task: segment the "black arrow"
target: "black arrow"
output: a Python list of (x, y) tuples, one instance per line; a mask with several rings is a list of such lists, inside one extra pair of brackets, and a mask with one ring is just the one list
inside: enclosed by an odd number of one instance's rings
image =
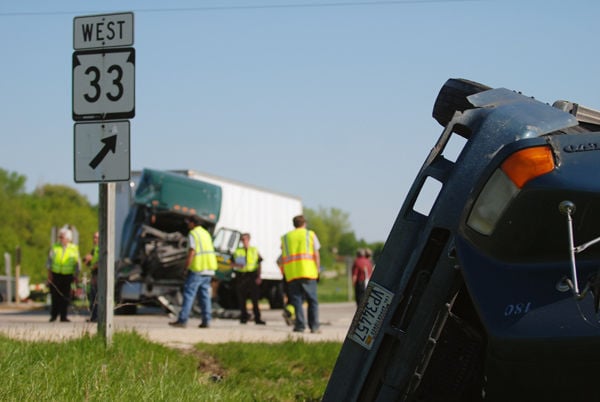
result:
[(103, 148), (100, 151), (88, 165), (94, 170), (102, 161), (105, 158), (109, 151), (112, 151), (114, 155), (116, 149), (117, 135), (112, 135), (112, 136), (102, 139), (102, 141), (104, 144)]

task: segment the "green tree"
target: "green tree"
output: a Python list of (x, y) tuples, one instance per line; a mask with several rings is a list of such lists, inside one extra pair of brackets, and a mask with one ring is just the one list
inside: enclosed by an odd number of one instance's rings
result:
[(352, 256), (357, 249), (361, 247), (359, 242), (356, 237), (353, 231), (349, 231), (341, 235), (338, 245), (338, 254), (346, 256)]
[(384, 244), (383, 242), (368, 243), (363, 239), (357, 239), (349, 221), (349, 214), (337, 208), (326, 208), (320, 207), (316, 210), (309, 208), (304, 208), (304, 214), (307, 220), (307, 227), (317, 233), (321, 244), (321, 253), (322, 265), (327, 268), (330, 268), (336, 260), (339, 261), (348, 256), (353, 257), (359, 248), (367, 248), (371, 249), (375, 262), (380, 254)]
[(351, 226), (349, 220), (349, 214), (336, 208), (327, 208), (320, 207), (316, 211), (309, 208), (305, 208), (304, 213), (307, 220), (307, 227), (315, 231), (321, 244), (321, 251), (320, 249), (322, 267), (332, 267), (338, 253), (341, 242), (346, 233), (351, 232)]
[(31, 241), (27, 253), (23, 255), (23, 265), (28, 267), (31, 271), (32, 282), (43, 281), (46, 275), (45, 266), (48, 251), (52, 240), (51, 236), (53, 228), (59, 228), (65, 225), (73, 226), (78, 236), (75, 240), (79, 245), (82, 256), (92, 248), (92, 238), (94, 231), (98, 230), (98, 212), (97, 207), (92, 206), (86, 198), (74, 189), (63, 185), (52, 185), (48, 184), (38, 188), (30, 195), (27, 206), (31, 213), (33, 220), (36, 224), (31, 227)]
[(0, 252), (9, 253), (13, 258), (13, 267), (16, 262), (15, 253), (18, 246), (21, 250), (21, 274), (29, 276), (32, 283), (45, 281), (46, 275), (46, 260), (51, 241), (52, 228), (69, 224), (75, 226), (80, 235), (79, 240), (80, 250), (84, 253), (91, 249), (93, 232), (98, 229), (98, 211), (97, 206), (92, 206), (85, 197), (78, 193), (75, 189), (61, 185), (45, 185), (38, 188), (30, 195), (25, 192), (26, 177), (15, 173), (10, 173), (0, 167), (0, 218), (3, 223), (0, 227)]
[(26, 197), (25, 190), (26, 177), (15, 173), (10, 173), (0, 168), (0, 221), (3, 223), (0, 226), (0, 251), (11, 254), (14, 261), (14, 252), (21, 242), (29, 236), (29, 229), (30, 215), (27, 209), (23, 207), (23, 202)]

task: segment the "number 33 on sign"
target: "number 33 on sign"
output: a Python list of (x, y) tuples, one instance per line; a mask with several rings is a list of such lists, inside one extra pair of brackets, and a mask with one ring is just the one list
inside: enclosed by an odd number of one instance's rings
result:
[(77, 121), (86, 120), (105, 120), (134, 118), (135, 113), (135, 48), (115, 48), (114, 49), (79, 51), (73, 52), (73, 120)]

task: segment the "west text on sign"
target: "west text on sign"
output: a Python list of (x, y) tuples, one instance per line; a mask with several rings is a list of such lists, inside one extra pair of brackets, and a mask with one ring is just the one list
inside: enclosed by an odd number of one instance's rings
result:
[(73, 46), (76, 50), (97, 48), (129, 46), (133, 46), (133, 13), (124, 13), (120, 14), (109, 14), (93, 16), (79, 17), (74, 17), (74, 41)]

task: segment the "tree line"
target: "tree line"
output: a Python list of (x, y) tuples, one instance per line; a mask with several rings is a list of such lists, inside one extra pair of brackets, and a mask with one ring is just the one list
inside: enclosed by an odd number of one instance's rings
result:
[[(46, 184), (39, 186), (30, 193), (26, 192), (26, 176), (0, 168), (0, 222), (0, 252), (10, 254), (13, 268), (16, 262), (17, 253), (20, 257), (21, 275), (30, 276), (30, 283), (38, 283), (46, 281), (46, 263), (49, 249), (51, 245), (53, 228), (58, 228), (67, 224), (74, 226), (78, 234), (79, 247), (82, 255), (91, 250), (93, 233), (98, 229), (98, 205), (92, 205), (86, 197), (73, 188), (63, 185)], [(322, 265), (327, 268), (333, 266), (338, 260), (347, 256), (353, 256), (358, 248), (371, 248), (376, 258), (383, 247), (383, 242), (370, 243), (357, 239), (349, 222), (349, 214), (336, 208), (319, 208), (315, 210), (304, 207), (304, 213), (309, 223), (309, 228), (316, 232), (321, 243)]]

